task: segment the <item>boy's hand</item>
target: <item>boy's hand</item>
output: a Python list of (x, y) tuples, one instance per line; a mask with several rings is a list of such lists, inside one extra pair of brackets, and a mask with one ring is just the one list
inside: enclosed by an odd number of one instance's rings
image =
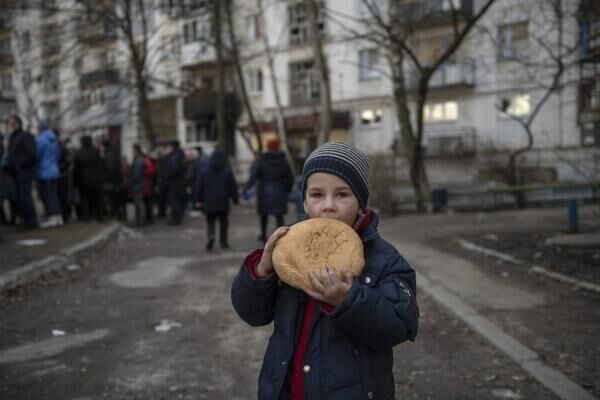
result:
[(321, 272), (319, 277), (311, 271), (309, 275), (313, 288), (304, 290), (306, 293), (313, 298), (322, 302), (335, 306), (342, 302), (352, 285), (352, 276), (348, 270), (344, 269), (341, 270), (341, 278), (338, 278), (334, 268), (329, 266), (321, 267)]
[(256, 276), (262, 278), (272, 273), (274, 269), (272, 262), (272, 253), (276, 243), (278, 239), (284, 235), (291, 228), (287, 227), (280, 227), (272, 234), (266, 243), (263, 252), (261, 259), (255, 270)]

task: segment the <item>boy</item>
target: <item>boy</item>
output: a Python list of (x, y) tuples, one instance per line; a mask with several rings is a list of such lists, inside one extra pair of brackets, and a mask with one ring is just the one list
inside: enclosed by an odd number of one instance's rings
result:
[(393, 346), (406, 340), (414, 340), (418, 330), (418, 314), (414, 271), (392, 246), (379, 236), (376, 229), (378, 221), (377, 215), (367, 208), (368, 192), (368, 158), (351, 145), (335, 142), (322, 145), (308, 157), (303, 168), (302, 189), (305, 210), (309, 218), (323, 217), (338, 219), (354, 227), (363, 242), (365, 266), (360, 276), (353, 278), (343, 268), (339, 279), (331, 267), (323, 266), (320, 276), (310, 275), (313, 287), (305, 293), (280, 282), (274, 272), (271, 256), (276, 241), (288, 231), (287, 227), (278, 228), (266, 243), (264, 250), (257, 250), (247, 257), (232, 286), (232, 302), (239, 316), (252, 326), (267, 325), (274, 320), (274, 331), (269, 341), (260, 375), (258, 399), (329, 399), (342, 400), (365, 399), (394, 399)]

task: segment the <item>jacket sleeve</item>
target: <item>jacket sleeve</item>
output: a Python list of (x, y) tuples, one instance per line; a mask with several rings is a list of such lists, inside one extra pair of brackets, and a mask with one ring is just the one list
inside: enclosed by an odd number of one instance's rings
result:
[[(252, 326), (263, 326), (273, 322), (277, 291), (277, 284), (278, 278), (275, 273), (264, 279), (256, 279), (252, 277), (244, 263), (240, 269), (232, 284), (231, 295), (232, 303), (235, 310), (242, 320)], [(251, 254), (246, 260), (252, 256)]]
[(251, 188), (260, 177), (260, 159), (257, 159), (254, 163), (251, 169), (249, 177), (245, 185), (243, 190), (244, 192)]
[(338, 325), (350, 335), (365, 345), (375, 349), (386, 349), (407, 340), (414, 341), (418, 330), (418, 309), (416, 299), (416, 293), (415, 272), (406, 261), (396, 252), (387, 259), (385, 268), (377, 284), (372, 287), (355, 279), (349, 292), (346, 297), (335, 309), (330, 315)]
[(42, 159), (44, 147), (43, 139), (39, 137), (35, 140), (36, 156), (38, 160), (41, 160)]
[(229, 173), (230, 177), (230, 196), (232, 200), (235, 204), (239, 204), (239, 197), (237, 183), (235, 177), (232, 172)]

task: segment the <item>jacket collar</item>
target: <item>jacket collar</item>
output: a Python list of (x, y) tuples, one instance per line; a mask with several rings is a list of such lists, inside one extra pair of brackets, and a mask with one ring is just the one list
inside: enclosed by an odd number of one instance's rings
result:
[(366, 213), (362, 215), (357, 223), (356, 228), (358, 234), (363, 242), (371, 241), (379, 237), (377, 230), (379, 219), (378, 215), (371, 209), (367, 209)]

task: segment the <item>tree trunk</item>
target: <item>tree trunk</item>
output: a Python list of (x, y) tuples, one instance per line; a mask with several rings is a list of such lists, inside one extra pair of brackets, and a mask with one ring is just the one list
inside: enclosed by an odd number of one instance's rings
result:
[(248, 94), (246, 89), (245, 78), (239, 55), (239, 51), (235, 33), (235, 24), (233, 23), (233, 19), (231, 7), (231, 1), (226, 1), (226, 18), (231, 44), (231, 50), (233, 62), (238, 79), (240, 92), (244, 105), (248, 114), (248, 116), (257, 144), (257, 149), (255, 150), (250, 146), (249, 146), (255, 157), (263, 151), (262, 142), (259, 128), (253, 113), (252, 105), (249, 99)]
[(322, 37), (319, 29), (318, 22), (319, 6), (317, 0), (305, 0), (310, 29), (310, 34), (316, 66), (319, 74), (320, 86), (320, 121), (318, 139), (318, 146), (328, 141), (332, 124), (332, 112), (329, 73), (327, 59), (324, 53)]
[(409, 164), (409, 176), (415, 197), (415, 203), (416, 207), (419, 212), (426, 212), (428, 197), (426, 192), (427, 188), (423, 186), (423, 178), (426, 177), (425, 168), (423, 161), (420, 142), (416, 140), (413, 129), (405, 86), (405, 79), (403, 66), (404, 56), (401, 49), (397, 49), (390, 57), (394, 88), (394, 96), (396, 109), (396, 113), (400, 127), (400, 133), (407, 160)]
[(138, 110), (145, 134), (145, 138), (146, 138), (151, 148), (156, 148), (157, 141), (152, 122), (151, 118), (150, 107), (150, 103), (147, 94), (147, 86), (142, 76), (136, 79), (139, 79), (137, 84), (138, 98)]
[(215, 50), (216, 54), (218, 75), (217, 98), (217, 122), (218, 142), (222, 150), (226, 155), (230, 155), (231, 153), (230, 145), (225, 122), (225, 73), (223, 57), (222, 26), (221, 1), (212, 2), (213, 12), (213, 25), (212, 27), (214, 35)]
[[(291, 167), (293, 176), (296, 176), (296, 169), (289, 148), (287, 137), (287, 133), (285, 128), (283, 107), (279, 91), (275, 69), (274, 59), (265, 30), (262, 37), (268, 64), (269, 72), (270, 77), (276, 104), (276, 119), (278, 135), (281, 143), (281, 147), (286, 155)], [(266, 26), (266, 21), (263, 7), (262, 0), (257, 0), (259, 14), (259, 18), (263, 26)]]

